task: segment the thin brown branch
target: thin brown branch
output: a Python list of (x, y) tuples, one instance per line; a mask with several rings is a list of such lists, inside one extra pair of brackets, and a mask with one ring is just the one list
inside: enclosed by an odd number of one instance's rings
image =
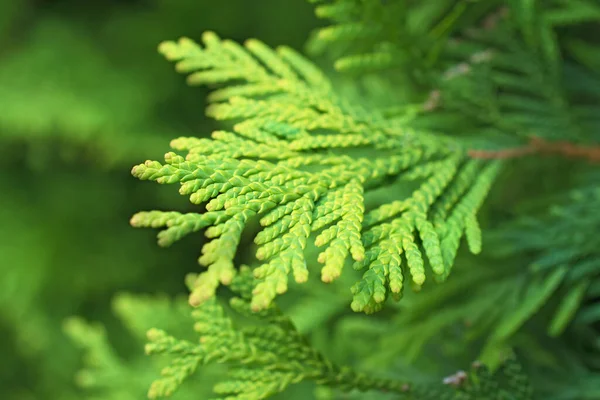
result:
[(523, 156), (534, 153), (535, 149), (528, 145), (523, 147), (509, 149), (493, 150), (477, 150), (473, 149), (468, 151), (469, 157), (476, 159), (506, 159), (523, 157)]
[(469, 150), (468, 154), (471, 158), (480, 159), (506, 159), (517, 158), (533, 154), (556, 155), (569, 158), (585, 159), (593, 163), (600, 163), (600, 145), (590, 146), (577, 145), (566, 141), (554, 142), (550, 142), (538, 137), (532, 137), (528, 145), (521, 147), (509, 149), (493, 150)]

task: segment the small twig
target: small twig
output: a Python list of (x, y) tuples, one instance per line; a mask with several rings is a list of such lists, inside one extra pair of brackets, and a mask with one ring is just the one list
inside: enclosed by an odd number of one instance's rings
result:
[(569, 158), (587, 159), (591, 163), (600, 163), (600, 146), (583, 146), (564, 141), (558, 142), (550, 142), (538, 137), (533, 136), (530, 140), (529, 144), (525, 146), (511, 149), (493, 150), (469, 150), (468, 153), (471, 158), (480, 159), (504, 159), (517, 158), (532, 154), (537, 154), (558, 155)]

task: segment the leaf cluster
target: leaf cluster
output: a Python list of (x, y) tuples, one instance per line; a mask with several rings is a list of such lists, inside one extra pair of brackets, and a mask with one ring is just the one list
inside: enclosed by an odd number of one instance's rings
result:
[[(253, 271), (258, 283), (254, 290), (253, 310), (267, 308), (275, 296), (287, 290), (287, 275), (292, 272), (297, 283), (305, 282), (309, 271), (303, 252), (312, 233), (316, 233), (315, 246), (324, 248), (317, 260), (322, 263), (321, 278), (326, 283), (339, 277), (347, 259), (352, 257), (355, 269), (367, 271), (354, 287), (352, 308), (356, 311), (377, 311), (390, 293), (401, 296), (405, 275), (409, 275), (416, 290), (425, 282), (425, 258), (439, 281), (448, 276), (462, 236), (466, 234), (472, 252), (480, 252), (480, 231), (475, 215), (500, 168), (500, 163), (483, 164), (467, 160), (462, 149), (443, 137), (435, 138), (426, 132), (415, 132), (337, 99), (327, 80), (313, 65), (289, 48), (282, 47), (276, 52), (256, 40), (247, 41), (245, 48), (207, 32), (203, 48), (187, 39), (161, 44), (161, 51), (170, 59), (178, 60), (177, 70), (190, 73), (188, 80), (193, 83), (229, 85), (212, 93), (207, 113), (218, 120), (243, 119), (230, 131), (215, 131), (211, 139), (179, 138), (170, 143), (174, 149), (187, 152), (186, 158), (171, 152), (166, 154), (164, 163), (148, 161), (135, 167), (131, 173), (138, 178), (167, 184), (180, 183), (180, 193), (206, 209), (205, 213), (186, 213), (154, 211), (138, 213), (132, 219), (133, 226), (166, 227), (159, 235), (159, 244), (168, 245), (188, 234), (206, 228), (207, 237), (215, 239), (205, 245), (199, 262), (209, 270), (199, 276), (189, 300), (196, 305), (213, 296), (219, 284), (229, 284), (235, 275), (234, 260), (244, 227), (257, 216), (263, 228), (255, 237), (257, 259), (264, 262)], [(369, 190), (399, 179), (421, 181), (420, 186), (407, 198), (393, 200), (371, 210), (365, 210), (364, 197)], [(360, 155), (379, 149), (381, 156), (370, 159)], [(348, 148), (356, 148), (357, 156), (346, 155)]]

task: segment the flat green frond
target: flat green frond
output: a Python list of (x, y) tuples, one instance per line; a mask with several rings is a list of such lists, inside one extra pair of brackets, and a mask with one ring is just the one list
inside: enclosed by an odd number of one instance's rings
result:
[[(460, 162), (460, 158), (450, 158), (441, 164), (409, 199), (383, 206), (373, 212), (371, 217), (390, 216), (396, 216), (391, 221), (377, 224), (364, 232), (366, 252), (363, 261), (359, 260), (355, 265), (355, 269), (369, 268), (362, 280), (353, 287), (354, 299), (351, 307), (356, 311), (371, 310), (375, 303), (382, 303), (386, 298), (387, 286), (391, 292), (397, 295), (401, 293), (404, 280), (400, 255), (404, 254), (406, 261), (406, 268), (409, 272), (415, 288), (419, 288), (425, 281), (425, 260), (415, 240), (420, 239), (421, 243), (434, 274), (441, 276), (447, 272), (443, 259), (440, 238), (433, 225), (428, 219), (429, 208), (447, 188), (457, 171)], [(414, 178), (414, 170), (409, 170), (407, 176)]]
[(335, 58), (335, 68), (340, 71), (360, 72), (396, 68), (407, 68), (410, 74), (416, 71), (424, 72), (438, 58), (450, 35), (460, 30), (466, 21), (472, 22), (473, 18), (481, 17), (492, 10), (495, 4), (474, 4), (468, 1), (449, 1), (443, 0), (432, 3), (424, 2), (331, 0), (314, 8), (317, 17), (331, 21), (331, 25), (318, 29), (308, 46), (315, 52), (329, 51)]
[[(470, 231), (469, 236), (470, 249), (475, 252), (479, 249), (477, 228), (473, 227), (472, 215), (479, 209), (488, 193), (495, 178), (499, 171), (501, 166), (500, 162), (493, 162), (484, 169), (466, 195), (458, 202), (446, 221), (446, 228), (442, 229), (443, 235), (441, 239), (442, 254), (445, 266), (445, 276), (449, 273), (458, 249), (460, 240), (464, 232), (465, 226), (470, 223), (472, 225), (467, 227)], [(471, 231), (476, 228), (475, 232)]]
[[(344, 142), (341, 135), (336, 140), (348, 146), (363, 145), (382, 140), (387, 136), (413, 136), (414, 132), (407, 127), (392, 126), (373, 110), (367, 112), (357, 104), (350, 105), (344, 100), (337, 97), (331, 88), (331, 84), (321, 71), (292, 49), (284, 47), (274, 50), (257, 40), (248, 40), (244, 47), (228, 40), (222, 40), (210, 32), (203, 36), (204, 47), (186, 38), (173, 42), (163, 42), (159, 48), (168, 60), (177, 61), (176, 70), (189, 74), (188, 81), (193, 84), (229, 85), (212, 92), (209, 97), (211, 104), (206, 111), (208, 115), (219, 120), (243, 120), (244, 127), (250, 125), (253, 131), (270, 131), (277, 136), (289, 138), (283, 131), (293, 128), (311, 131), (323, 129), (349, 135)], [(322, 136), (325, 146), (316, 143), (316, 138), (309, 139), (316, 144), (300, 140), (296, 146), (332, 147), (325, 144), (335, 138)], [(237, 132), (244, 134), (248, 129)], [(252, 135), (257, 139), (258, 132)], [(274, 122), (281, 126), (275, 127)]]
[(89, 324), (78, 318), (71, 318), (65, 321), (63, 328), (66, 333), (78, 346), (86, 351), (89, 358), (94, 360), (94, 369), (91, 368), (80, 371), (77, 377), (77, 383), (84, 387), (94, 387), (102, 374), (110, 374), (115, 380), (119, 380), (118, 377), (122, 369), (120, 359), (110, 346), (106, 337), (106, 332), (103, 326), (95, 324)]
[[(285, 390), (298, 383), (309, 381), (343, 392), (357, 391), (366, 396), (366, 392), (393, 393), (398, 399), (447, 400), (478, 400), (497, 391), (525, 400), (531, 400), (531, 391), (528, 380), (519, 364), (511, 356), (493, 375), (482, 363), (476, 362), (468, 373), (461, 371), (440, 381), (412, 383), (364, 374), (351, 367), (336, 365), (308, 342), (298, 331), (293, 322), (274, 305), (260, 311), (254, 311), (250, 300), (234, 296), (229, 302), (228, 312), (215, 298), (206, 302), (192, 312), (195, 322), (194, 329), (199, 336), (199, 343), (178, 339), (161, 330), (155, 329), (148, 331), (147, 354), (167, 356), (171, 361), (161, 372), (162, 377), (154, 381), (149, 390), (149, 398), (160, 398), (168, 396), (180, 387), (188, 376), (201, 364), (224, 364), (226, 368), (222, 377), (215, 382), (213, 389), (220, 399), (265, 399)], [(235, 286), (240, 289), (253, 279), (249, 271), (245, 270), (235, 278)], [(242, 316), (246, 322), (238, 325), (235, 316)]]
[[(339, 100), (331, 89), (315, 84), (323, 79), (316, 69), (291, 50), (275, 51), (258, 41), (250, 40), (244, 48), (208, 32), (204, 37), (204, 48), (187, 39), (161, 44), (161, 51), (170, 59), (178, 61), (177, 70), (192, 73), (193, 81), (213, 84), (229, 82), (234, 85), (216, 91), (221, 102), (209, 105), (208, 113), (218, 119), (238, 119), (233, 132), (217, 131), (208, 139), (184, 137), (173, 140), (170, 145), (185, 156), (170, 152), (165, 155), (165, 162), (148, 161), (133, 168), (133, 176), (166, 184), (180, 183), (179, 192), (206, 210), (198, 213), (142, 212), (132, 218), (133, 226), (167, 228), (158, 234), (161, 245), (169, 245), (187, 235), (206, 228), (206, 236), (212, 240), (204, 245), (199, 263), (209, 269), (197, 276), (190, 297), (191, 304), (198, 305), (213, 297), (220, 284), (229, 285), (237, 273), (234, 263), (238, 245), (247, 226), (257, 219), (261, 226), (253, 240), (256, 245), (252, 307), (256, 311), (268, 308), (276, 296), (287, 291), (289, 274), (299, 283), (307, 282), (312, 260), (306, 258), (305, 250), (312, 233), (316, 234), (315, 245), (322, 248), (316, 260), (322, 264), (321, 279), (325, 282), (335, 281), (342, 273), (346, 262), (352, 259), (357, 269), (368, 268), (363, 280), (354, 287), (353, 310), (370, 312), (380, 307), (390, 290), (396, 298), (401, 294), (406, 274), (410, 275), (413, 288), (417, 289), (425, 282), (427, 262), (437, 277), (446, 277), (453, 257), (444, 262), (444, 255), (455, 250), (466, 226), (470, 248), (477, 252), (478, 230), (472, 221), (496, 173), (485, 170), (478, 177), (477, 162), (467, 161), (465, 151), (448, 139), (414, 131), (374, 113), (352, 114), (353, 107)], [(365, 210), (365, 196), (372, 190), (394, 181), (423, 182), (408, 199), (393, 199), (374, 210)], [(255, 85), (264, 83), (278, 88), (277, 95), (254, 92)], [(242, 95), (224, 96), (231, 87), (238, 92), (243, 87), (252, 87)]]
[[(232, 319), (214, 298), (204, 303), (192, 313), (196, 322), (194, 328), (201, 338), (198, 344), (175, 338), (160, 330), (153, 329), (148, 332), (147, 354), (168, 354), (172, 361), (162, 372), (163, 377), (153, 383), (149, 392), (149, 398), (167, 397), (179, 387), (200, 363), (218, 363), (230, 365), (226, 377), (214, 386), (214, 391), (224, 399), (264, 399), (285, 390), (289, 386), (305, 380), (315, 381), (320, 384), (347, 390), (353, 389), (366, 390), (389, 390), (406, 397), (410, 391), (404, 383), (383, 379), (374, 379), (345, 367), (338, 367), (309, 345), (297, 331), (292, 322), (273, 306), (258, 312), (252, 312), (252, 303), (237, 297), (230, 301), (231, 308), (236, 313), (251, 318), (256, 324), (236, 327)], [(249, 280), (249, 275), (240, 275), (236, 280)]]
[(456, 205), (456, 203), (473, 184), (475, 179), (480, 171), (482, 163), (477, 160), (469, 160), (461, 169), (454, 179), (456, 183), (449, 188), (449, 190), (445, 191), (434, 204), (432, 211), (432, 219), (439, 230), (441, 230), (450, 210)]
[(325, 264), (322, 270), (322, 280), (329, 283), (341, 275), (342, 269), (349, 253), (354, 261), (361, 261), (365, 257), (365, 252), (361, 238), (361, 229), (364, 210), (363, 187), (357, 180), (351, 180), (340, 193), (339, 204), (334, 204), (332, 208), (340, 210), (338, 222), (320, 233), (315, 240), (315, 244), (319, 247), (329, 244), (326, 250), (319, 255), (318, 262)]
[(313, 66), (293, 50), (283, 47), (275, 51), (256, 39), (248, 40), (243, 46), (228, 40), (222, 40), (213, 33), (209, 32), (203, 36), (204, 47), (184, 37), (177, 42), (163, 42), (158, 49), (169, 60), (177, 61), (176, 68), (179, 72), (189, 73), (188, 81), (193, 84), (219, 84), (229, 82), (234, 82), (233, 86), (215, 91), (210, 97), (210, 101), (223, 101), (239, 96), (248, 97), (267, 97), (274, 94), (292, 94), (297, 96), (296, 100), (301, 100), (323, 111), (335, 109), (329, 98), (313, 96), (313, 92), (328, 93), (329, 84), (324, 76)]
[(193, 343), (182, 340), (178, 340), (173, 337), (169, 336), (163, 331), (156, 329), (150, 329), (148, 333), (149, 344), (147, 344), (145, 350), (147, 354), (159, 354), (165, 352), (175, 357), (171, 364), (161, 371), (162, 378), (153, 382), (148, 393), (148, 398), (154, 399), (172, 395), (183, 382), (188, 377), (194, 372), (199, 364), (205, 356), (199, 348)]

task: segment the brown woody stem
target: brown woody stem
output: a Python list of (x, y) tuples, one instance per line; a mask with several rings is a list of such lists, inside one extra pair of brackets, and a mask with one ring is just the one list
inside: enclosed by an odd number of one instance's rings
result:
[(600, 146), (583, 146), (564, 141), (558, 142), (550, 142), (538, 137), (533, 136), (530, 140), (529, 144), (525, 146), (511, 149), (493, 150), (477, 150), (473, 149), (468, 151), (470, 157), (476, 159), (506, 159), (517, 158), (533, 154), (559, 155), (564, 157), (571, 158), (585, 159), (593, 163), (600, 163)]

